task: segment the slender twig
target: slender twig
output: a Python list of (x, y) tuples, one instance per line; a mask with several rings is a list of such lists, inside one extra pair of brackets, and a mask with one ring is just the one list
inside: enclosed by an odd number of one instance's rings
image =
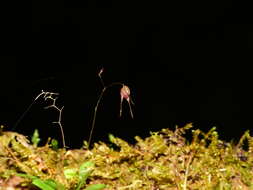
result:
[(56, 103), (57, 97), (53, 97), (53, 95), (59, 95), (56, 93), (50, 93), (44, 96), (45, 101), (46, 100), (50, 99), (51, 100), (54, 102), (50, 105), (44, 108), (46, 109), (53, 108), (57, 110), (58, 111), (59, 111), (58, 121), (54, 121), (53, 123), (55, 123), (59, 125), (61, 132), (63, 147), (65, 148), (67, 147), (65, 141), (64, 133), (62, 124), (61, 119), (62, 121), (62, 113), (64, 106), (63, 106), (60, 108), (56, 106)]
[(107, 88), (103, 88), (103, 89), (100, 95), (96, 105), (94, 109), (94, 113), (92, 123), (92, 127), (91, 128), (89, 137), (88, 142), (88, 149), (90, 144), (91, 140), (91, 139), (93, 132), (95, 124), (96, 117), (97, 111), (98, 106), (106, 89)]

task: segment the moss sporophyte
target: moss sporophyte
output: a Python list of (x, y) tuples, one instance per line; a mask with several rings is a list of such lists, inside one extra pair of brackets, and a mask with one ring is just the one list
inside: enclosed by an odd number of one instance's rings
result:
[[(60, 108), (56, 105), (57, 93), (42, 91), (35, 99), (25, 112), (26, 113), (37, 99), (41, 97), (53, 103), (45, 108), (53, 108), (60, 113), (56, 122), (61, 130), (63, 148), (60, 148), (57, 140), (49, 137), (47, 142), (41, 146), (39, 131), (35, 129), (34, 133), (31, 139), (18, 133), (7, 131), (1, 125), (0, 132), (0, 190), (30, 190), (34, 189), (51, 190), (169, 190), (253, 190), (253, 138), (248, 130), (244, 133), (237, 144), (233, 142), (226, 142), (220, 139), (215, 127), (212, 128), (206, 133), (198, 129), (193, 129), (192, 123), (182, 127), (177, 127), (173, 130), (167, 128), (156, 132), (150, 132), (150, 136), (144, 139), (138, 136), (135, 137), (136, 142), (131, 144), (109, 133), (109, 143), (99, 142), (93, 144), (92, 149), (90, 145), (95, 123), (97, 110), (105, 91), (111, 87), (116, 86), (120, 87), (120, 101), (119, 116), (122, 116), (122, 104), (125, 99), (128, 103), (131, 117), (133, 117), (131, 105), (133, 103), (130, 96), (130, 88), (125, 84), (118, 82), (105, 85), (102, 79), (103, 68), (98, 74), (103, 87), (95, 107), (89, 138), (80, 149), (72, 149), (66, 148), (63, 127), (61, 119), (63, 107)], [(186, 139), (186, 133), (191, 133), (191, 138)], [(17, 123), (19, 123), (25, 114), (22, 114)]]

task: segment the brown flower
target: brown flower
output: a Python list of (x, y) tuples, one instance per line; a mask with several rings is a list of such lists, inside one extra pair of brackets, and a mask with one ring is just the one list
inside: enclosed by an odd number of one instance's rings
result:
[(133, 113), (131, 107), (131, 102), (133, 105), (133, 103), (130, 96), (130, 90), (128, 86), (124, 85), (123, 86), (120, 91), (121, 98), (120, 109), (120, 118), (122, 114), (122, 103), (124, 99), (126, 99), (128, 103), (130, 110), (131, 117), (133, 118)]

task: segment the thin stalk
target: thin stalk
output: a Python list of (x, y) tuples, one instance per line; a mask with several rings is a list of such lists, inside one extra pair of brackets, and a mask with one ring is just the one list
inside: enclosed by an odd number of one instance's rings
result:
[(100, 95), (94, 110), (94, 114), (92, 122), (92, 126), (90, 132), (88, 143), (88, 148), (89, 148), (91, 140), (91, 139), (93, 132), (95, 124), (96, 117), (97, 113), (97, 109), (100, 103), (104, 93), (106, 89), (106, 87), (104, 87)]
[(97, 114), (97, 110), (103, 96), (105, 91), (109, 88), (116, 85), (124, 85), (123, 83), (117, 82), (111, 83), (110, 85), (106, 86), (104, 86), (104, 83), (101, 77), (99, 76), (100, 79), (103, 86), (102, 92), (100, 94), (98, 100), (94, 109), (94, 113), (93, 117), (92, 124), (89, 136), (88, 143), (88, 149), (89, 149), (91, 141), (91, 140), (93, 133), (95, 125), (96, 118)]

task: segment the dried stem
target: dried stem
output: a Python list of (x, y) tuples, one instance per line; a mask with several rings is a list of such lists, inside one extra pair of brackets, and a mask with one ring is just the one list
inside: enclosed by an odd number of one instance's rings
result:
[(56, 103), (57, 97), (53, 97), (54, 95), (58, 95), (58, 93), (54, 93), (44, 92), (48, 94), (45, 94), (44, 97), (45, 101), (48, 100), (52, 100), (53, 102), (52, 104), (44, 108), (46, 109), (53, 108), (57, 110), (58, 111), (59, 111), (58, 121), (52, 122), (58, 124), (60, 128), (61, 132), (63, 147), (66, 148), (64, 133), (62, 123), (61, 124), (62, 118), (62, 113), (64, 106), (63, 106), (60, 108), (56, 106)]

